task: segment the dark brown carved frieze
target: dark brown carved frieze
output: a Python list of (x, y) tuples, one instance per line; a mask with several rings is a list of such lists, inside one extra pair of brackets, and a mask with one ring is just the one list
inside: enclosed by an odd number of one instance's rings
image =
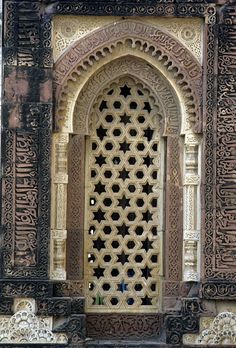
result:
[[(46, 316), (50, 315), (51, 316), (69, 316), (72, 314), (83, 314), (84, 312), (84, 298), (72, 298), (74, 299), (68, 298), (48, 298), (44, 299), (38, 299), (37, 302), (37, 314), (39, 315)], [(1, 306), (0, 309), (1, 311)]]
[(27, 297), (40, 298), (52, 297), (53, 293), (53, 284), (46, 281), (41, 280), (37, 281), (17, 280), (7, 281), (1, 280), (0, 283), (0, 298), (4, 298)]
[(62, 333), (60, 332), (66, 333), (69, 341), (69, 346), (76, 347), (78, 347), (78, 345), (82, 346), (86, 336), (85, 323), (85, 315), (79, 314), (81, 315), (74, 315), (74, 314), (67, 318), (62, 324), (57, 327), (55, 327), (53, 331), (56, 333), (57, 332)]
[[(236, 11), (234, 1), (231, 5), (225, 5), (219, 13), (220, 25), (209, 25), (207, 28), (207, 55), (206, 68), (207, 90), (206, 109), (205, 166), (203, 170), (206, 174), (205, 179), (205, 211), (204, 216), (205, 220), (204, 224), (205, 230), (205, 276), (207, 279), (226, 280), (236, 280), (236, 268), (235, 245), (236, 237), (235, 230), (236, 222), (235, 204), (236, 200), (235, 169), (235, 148), (236, 144), (235, 133), (236, 86), (235, 68), (234, 63), (236, 59), (235, 47), (236, 43), (235, 34)], [(218, 47), (218, 56), (215, 52)]]
[(209, 314), (209, 313), (202, 303), (199, 297), (193, 297), (189, 298), (181, 298), (181, 308), (179, 312), (170, 314), (166, 316), (165, 320), (166, 334), (166, 343), (174, 345), (182, 345), (182, 340), (183, 334), (192, 333), (199, 333), (199, 320), (201, 315), (205, 315)]
[(31, 278), (39, 276), (46, 279), (48, 272), (48, 256), (50, 217), (49, 213), (50, 201), (50, 151), (52, 116), (52, 84), (51, 33), (51, 20), (43, 14), (42, 3), (35, 1), (4, 1), (4, 19), (5, 23), (3, 55), (4, 65), (4, 74), (3, 125), (2, 148), (6, 150), (3, 154), (3, 170), (2, 189), (3, 193), (2, 210), (2, 227), (4, 232), (3, 241), (3, 256), (2, 275), (9, 278), (14, 277), (20, 278), (24, 277)]
[(183, 1), (170, 0), (166, 1), (162, 0), (157, 2), (153, 0), (151, 1), (126, 1), (128, 0), (120, 1), (100, 1), (93, 2), (83, 0), (79, 2), (73, 1), (68, 1), (58, 2), (48, 7), (47, 11), (50, 13), (60, 14), (87, 15), (98, 15), (131, 16), (167, 16), (171, 17), (176, 16), (180, 16), (203, 17), (207, 6), (207, 1), (203, 0), (195, 1), (194, 4), (190, 1), (183, 0)]
[(84, 188), (85, 152), (85, 136), (75, 135), (70, 140), (68, 156), (68, 172), (70, 172), (68, 186), (68, 196), (71, 198), (68, 200), (67, 215), (67, 250), (70, 250), (67, 254), (67, 271), (68, 279), (83, 279), (84, 265), (84, 226)]
[(235, 300), (236, 298), (236, 286), (235, 282), (227, 281), (212, 281), (210, 282), (203, 282), (201, 285), (201, 295), (203, 299), (214, 300)]
[(162, 314), (148, 314), (144, 313), (138, 314), (125, 314), (121, 313), (117, 314), (113, 313), (104, 313), (96, 314), (90, 313), (86, 315), (86, 320), (87, 336), (94, 339), (100, 339), (98, 338), (109, 339), (134, 339), (157, 338), (161, 333), (161, 329), (163, 326), (163, 319), (164, 319)]
[(205, 242), (204, 249), (205, 258), (203, 266), (206, 277), (211, 276), (212, 270), (212, 259), (214, 256), (213, 236), (215, 225), (214, 227), (215, 221), (214, 208), (212, 203), (215, 196), (214, 188), (215, 182), (215, 164), (213, 160), (214, 156), (214, 139), (217, 110), (216, 108), (217, 104), (217, 57), (217, 34), (218, 27), (213, 20), (213, 24), (209, 24), (205, 26), (205, 40), (204, 55), (205, 59), (204, 64), (204, 77), (203, 84), (204, 82), (203, 105), (203, 121), (205, 125), (205, 133), (203, 141), (203, 169), (204, 176), (202, 177), (203, 187), (202, 205), (204, 209), (203, 212), (203, 237)]

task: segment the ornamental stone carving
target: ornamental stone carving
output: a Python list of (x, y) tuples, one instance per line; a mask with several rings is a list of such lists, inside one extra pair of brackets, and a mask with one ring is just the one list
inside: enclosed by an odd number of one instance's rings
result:
[(202, 331), (200, 335), (197, 339), (195, 344), (204, 346), (213, 345), (236, 345), (236, 314), (229, 312), (222, 312), (216, 316), (209, 328)]
[(69, 138), (68, 134), (55, 134), (53, 138), (53, 161), (52, 165), (53, 179), (52, 185), (53, 189), (52, 201), (51, 232), (51, 279), (57, 279), (62, 280), (66, 279), (65, 263), (66, 261), (66, 239), (67, 235), (66, 226), (66, 217), (67, 195), (67, 185), (68, 181), (67, 164), (67, 150)]
[(200, 277), (200, 258), (199, 254), (200, 228), (200, 186), (199, 188), (200, 180), (199, 152), (201, 137), (198, 135), (189, 133), (185, 135), (185, 157), (184, 164), (185, 162), (184, 171), (184, 203), (183, 201), (184, 209), (184, 231), (183, 235), (184, 241), (184, 262), (183, 277), (184, 281), (198, 281)]
[[(110, 63), (106, 64), (103, 68), (98, 70), (89, 80), (85, 85), (80, 94), (76, 102), (73, 117), (73, 132), (77, 134), (89, 134), (91, 127), (91, 110), (97, 96), (101, 94), (106, 85), (118, 77), (126, 75), (135, 77), (139, 79), (139, 83), (141, 83), (152, 92), (152, 96), (154, 100), (158, 101), (157, 115), (162, 125), (161, 133), (165, 135), (174, 134), (179, 134), (181, 122), (180, 117), (181, 111), (177, 104), (179, 104), (177, 94), (166, 78), (153, 66), (149, 65), (142, 59), (134, 57), (127, 56), (115, 60)], [(185, 113), (187, 113), (187, 104), (186, 100), (183, 100), (183, 108), (185, 108)], [(190, 121), (188, 117), (186, 117), (187, 119), (182, 121), (190, 126)]]
[[(126, 21), (110, 24), (94, 31), (79, 40), (67, 51), (61, 57), (56, 64), (54, 78), (56, 90), (57, 105), (56, 110), (56, 126), (64, 131), (71, 132), (72, 129), (71, 122), (74, 106), (80, 91), (86, 81), (84, 79), (85, 74), (88, 77), (105, 64), (115, 59), (128, 54), (136, 56), (142, 55), (146, 61), (155, 60), (154, 66), (158, 65), (158, 70), (163, 70), (163, 74), (170, 80), (169, 76), (171, 76), (171, 84), (175, 84), (175, 88), (181, 94), (185, 94), (188, 102), (188, 111), (190, 114), (195, 131), (200, 131), (201, 112), (199, 99), (201, 94), (201, 66), (188, 49), (166, 31), (152, 25), (133, 20), (124, 20)], [(67, 127), (64, 126), (65, 122), (67, 122)]]
[[(53, 52), (55, 62), (66, 49), (76, 41), (93, 31), (105, 25), (124, 20), (120, 17), (98, 16), (62, 16), (55, 16), (53, 20)], [(201, 46), (202, 32), (201, 30), (202, 22), (200, 18), (168, 18), (154, 17), (156, 18), (148, 17), (140, 17), (139, 20), (159, 27), (166, 30), (185, 45), (195, 56), (200, 63), (202, 51)]]
[(35, 315), (36, 308), (34, 299), (15, 299), (13, 308), (14, 308), (14, 316), (0, 316), (0, 344), (26, 344), (34, 344), (38, 343), (45, 344), (53, 344), (57, 343), (60, 344), (67, 343), (67, 338), (65, 334), (54, 334), (52, 331), (52, 318), (48, 317), (41, 318)]

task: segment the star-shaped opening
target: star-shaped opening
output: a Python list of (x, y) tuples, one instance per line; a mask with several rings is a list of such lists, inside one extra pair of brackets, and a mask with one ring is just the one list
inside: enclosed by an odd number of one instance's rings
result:
[(143, 110), (149, 111), (147, 112), (150, 113), (152, 109), (149, 102), (144, 102), (144, 106)]
[(93, 242), (93, 247), (99, 251), (102, 249), (105, 249), (105, 241), (103, 241), (99, 236), (96, 241), (95, 239)]
[(122, 237), (126, 237), (124, 236), (129, 235), (129, 227), (127, 226), (123, 223), (121, 226), (117, 226), (118, 234), (118, 235), (122, 235)]
[(143, 298), (141, 298), (142, 302), (142, 305), (152, 305), (151, 298), (150, 299), (147, 295)]
[(149, 127), (148, 128), (144, 130), (144, 137), (146, 137), (148, 141), (151, 141), (153, 136), (154, 131)]
[(130, 205), (129, 201), (131, 200), (129, 199), (128, 199), (123, 195), (122, 199), (118, 199), (119, 203), (118, 206), (121, 206), (123, 210), (127, 207), (131, 206)]
[(128, 177), (129, 179), (129, 171), (128, 171), (124, 168), (120, 171), (119, 172), (119, 178), (121, 178), (124, 182)]
[(116, 256), (118, 257), (117, 262), (120, 262), (123, 266), (124, 264), (129, 262), (128, 257), (130, 257), (123, 252), (125, 251), (122, 251), (122, 253)]
[(148, 182), (144, 185), (142, 185), (142, 189), (143, 187), (142, 192), (143, 192), (147, 194), (149, 194), (153, 192), (152, 190), (153, 186), (154, 185), (150, 185)]
[(125, 84), (124, 86), (120, 87), (120, 95), (124, 96), (125, 98), (130, 95), (131, 95), (130, 91), (132, 89)]
[(94, 220), (98, 221), (99, 223), (103, 220), (105, 220), (105, 216), (104, 218), (105, 213), (106, 212), (104, 212), (99, 208), (97, 212), (93, 212), (94, 216)]
[(117, 291), (121, 291), (123, 293), (125, 291), (127, 291), (127, 285), (122, 279), (122, 282), (121, 283), (117, 285)]
[(147, 156), (143, 158), (143, 164), (147, 166), (148, 167), (151, 165), (153, 165), (153, 158), (151, 158), (148, 154)]
[(97, 164), (101, 167), (102, 165), (106, 163), (106, 158), (100, 154), (99, 156), (95, 157), (96, 163)]
[(123, 151), (125, 153), (128, 151), (130, 151), (130, 144), (125, 141), (124, 142), (119, 144), (120, 146), (120, 151)]
[(130, 117), (132, 117), (127, 115), (126, 114), (125, 112), (123, 116), (122, 114), (120, 117), (120, 122), (124, 124), (125, 126), (127, 123), (131, 123)]
[(101, 103), (99, 109), (101, 113), (104, 109), (108, 109), (107, 105), (107, 101), (103, 100)]
[(104, 274), (105, 268), (101, 268), (99, 265), (97, 268), (94, 268), (94, 274), (93, 275), (99, 279), (99, 278), (104, 276)]
[(97, 135), (102, 142), (103, 138), (107, 135), (107, 129), (104, 129), (101, 124), (100, 126), (96, 131)]
[(143, 276), (145, 279), (149, 279), (147, 278), (152, 277), (151, 274), (151, 270), (146, 266), (145, 268), (141, 269), (142, 274), (142, 278)]
[(142, 220), (148, 222), (152, 220), (152, 218), (153, 214), (151, 212), (147, 211), (143, 213), (142, 212), (143, 217)]
[(152, 246), (153, 241), (151, 241), (147, 238), (143, 241), (142, 242), (142, 249), (145, 249), (147, 251), (154, 248)]
[(100, 180), (95, 186), (94, 192), (97, 192), (99, 195), (107, 190), (105, 190), (105, 185), (102, 184)]

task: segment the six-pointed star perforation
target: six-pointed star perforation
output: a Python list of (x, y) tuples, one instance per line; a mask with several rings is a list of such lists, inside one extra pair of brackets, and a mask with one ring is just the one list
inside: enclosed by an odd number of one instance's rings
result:
[[(159, 243), (157, 233), (153, 232), (157, 225), (159, 204), (153, 188), (159, 180), (159, 163), (156, 159), (159, 154), (159, 136), (155, 134), (156, 124), (152, 115), (155, 106), (140, 85), (133, 89), (127, 82), (117, 86), (113, 84), (106, 91), (105, 96), (96, 105), (96, 123), (91, 130), (91, 140), (89, 164), (91, 164), (89, 183), (91, 189), (89, 193), (95, 201), (94, 205), (89, 207), (90, 226), (96, 226), (96, 231), (88, 242), (88, 254), (97, 256), (88, 265), (91, 277), (89, 281), (93, 282), (95, 277), (100, 280), (96, 283), (97, 292), (91, 291), (91, 297), (104, 296), (103, 307), (109, 302), (109, 307), (121, 305), (121, 301), (129, 306), (149, 306), (156, 303), (156, 292), (159, 288), (156, 277), (159, 257)], [(108, 300), (103, 284), (114, 292), (112, 299)], [(155, 290), (151, 287), (155, 283)]]

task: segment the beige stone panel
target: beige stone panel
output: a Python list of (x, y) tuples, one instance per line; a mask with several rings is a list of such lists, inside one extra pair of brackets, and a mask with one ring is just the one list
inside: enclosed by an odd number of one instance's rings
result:
[(73, 115), (75, 107), (78, 97), (87, 81), (100, 69), (104, 67), (109, 63), (115, 59), (127, 56), (131, 56), (140, 58), (149, 63), (155, 68), (166, 78), (168, 82), (173, 88), (178, 98), (180, 107), (181, 121), (181, 133), (183, 134), (191, 128), (190, 123), (190, 117), (188, 114), (188, 110), (189, 108), (185, 99), (185, 97), (173, 77), (172, 73), (165, 68), (165, 66), (153, 57), (148, 55), (144, 52), (134, 48), (127, 47), (122, 45), (114, 48), (113, 52), (96, 62), (96, 65), (91, 66), (87, 71), (82, 73), (77, 77), (75, 73), (70, 83), (68, 90), (68, 98), (66, 111), (64, 112), (65, 122), (62, 128), (62, 133), (73, 133)]
[[(61, 54), (67, 50), (73, 43), (95, 30), (100, 28), (108, 24), (114, 23), (114, 25), (119, 21), (123, 21), (122, 17), (81, 16), (55, 16), (53, 20), (53, 51), (54, 61), (57, 61)], [(138, 17), (139, 21), (145, 22), (153, 25), (166, 31), (172, 35), (191, 51), (191, 52), (197, 59), (200, 63), (202, 58), (202, 39), (203, 37), (202, 32), (203, 20), (199, 18), (171, 18), (149, 17)]]

